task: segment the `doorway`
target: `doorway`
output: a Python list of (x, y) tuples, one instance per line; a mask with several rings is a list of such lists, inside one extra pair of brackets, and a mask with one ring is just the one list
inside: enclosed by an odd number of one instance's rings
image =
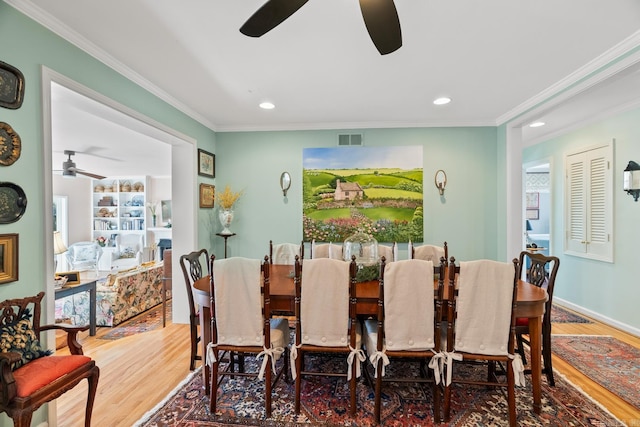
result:
[(541, 248), (539, 252), (547, 256), (551, 253), (552, 209), (551, 175), (550, 160), (542, 160), (525, 164), (523, 169), (524, 203), (525, 233), (524, 238), (523, 247), (534, 247)]
[[(43, 124), (44, 135), (42, 151), (44, 158), (44, 197), (46, 206), (53, 206), (53, 181), (52, 150), (54, 138), (65, 137), (60, 135), (54, 135), (52, 127), (52, 112), (56, 107), (52, 94), (52, 86), (60, 85), (85, 97), (92, 102), (98, 103), (103, 107), (107, 107), (112, 121), (117, 122), (119, 129), (131, 132), (142, 132), (156, 139), (158, 144), (169, 145), (171, 152), (171, 159), (169, 175), (171, 176), (171, 190), (173, 201), (173, 241), (174, 253), (185, 253), (195, 247), (197, 242), (196, 211), (196, 181), (195, 176), (196, 140), (165, 126), (82, 85), (44, 66), (42, 70)], [(188, 323), (187, 296), (183, 286), (175, 286), (172, 291), (174, 300), (173, 323)], [(54, 308), (54, 294), (53, 283), (49, 283), (47, 291), (46, 306)], [(54, 236), (53, 214), (44, 219), (47, 235)], [(48, 259), (53, 259), (53, 242), (46, 249)], [(47, 274), (53, 278), (52, 266), (47, 268)], [(173, 277), (173, 284), (180, 284), (179, 277)], [(71, 127), (77, 124), (72, 122), (65, 125)], [(74, 233), (69, 227), (69, 237)], [(183, 191), (190, 187), (193, 191)], [(173, 271), (175, 276), (179, 271)], [(47, 320), (53, 323), (53, 318)], [(49, 312), (54, 313), (52, 308)]]

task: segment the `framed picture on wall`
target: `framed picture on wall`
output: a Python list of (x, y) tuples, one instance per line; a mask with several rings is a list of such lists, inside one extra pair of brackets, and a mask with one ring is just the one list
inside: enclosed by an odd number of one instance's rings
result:
[(526, 209), (526, 219), (531, 220), (539, 220), (539, 209)]
[(209, 184), (205, 184), (201, 183), (200, 185), (199, 198), (199, 208), (214, 208), (215, 192), (215, 186)]
[(0, 234), (0, 284), (16, 281), (18, 280), (18, 234), (13, 233), (11, 234)]
[(529, 209), (538, 209), (539, 207), (539, 192), (527, 192), (526, 195), (526, 208)]
[(206, 176), (211, 178), (215, 178), (215, 155), (204, 150), (198, 148), (198, 174), (202, 176)]

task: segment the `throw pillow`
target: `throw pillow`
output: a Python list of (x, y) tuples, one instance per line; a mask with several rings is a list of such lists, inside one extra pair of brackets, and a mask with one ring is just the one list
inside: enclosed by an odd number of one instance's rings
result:
[(27, 363), (40, 357), (52, 354), (52, 350), (43, 350), (32, 326), (31, 320), (31, 315), (27, 309), (23, 316), (14, 323), (0, 326), (0, 351), (5, 353), (8, 352), (16, 352), (21, 354), (22, 358), (12, 366), (14, 370)]
[(135, 253), (134, 249), (129, 247), (124, 247), (120, 254), (120, 258), (133, 258), (135, 257)]

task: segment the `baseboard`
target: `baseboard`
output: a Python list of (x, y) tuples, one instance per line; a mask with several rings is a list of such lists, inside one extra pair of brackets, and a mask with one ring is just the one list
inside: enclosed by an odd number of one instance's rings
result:
[(553, 303), (592, 318), (610, 326), (640, 338), (640, 329), (613, 319), (570, 302), (554, 296)]

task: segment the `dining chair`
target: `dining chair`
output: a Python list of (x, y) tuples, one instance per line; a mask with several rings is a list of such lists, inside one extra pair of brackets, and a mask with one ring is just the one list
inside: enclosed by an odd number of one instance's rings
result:
[(293, 243), (287, 243), (273, 244), (272, 240), (269, 241), (269, 261), (271, 264), (288, 265), (293, 265), (295, 261), (295, 256), (298, 255), (302, 260), (304, 257), (304, 242), (302, 242), (298, 245)]
[(325, 258), (329, 258), (333, 259), (342, 260), (343, 258), (343, 249), (342, 245), (329, 242), (330, 243), (323, 243), (319, 244), (312, 240), (311, 247), (311, 259)]
[[(377, 319), (365, 320), (363, 330), (363, 341), (370, 363), (365, 373), (372, 369), (375, 382), (374, 415), (376, 422), (381, 423), (382, 382), (403, 382), (430, 383), (433, 397), (434, 420), (441, 421), (440, 403), (441, 399), (439, 362), (435, 356), (441, 356), (441, 334), (443, 309), (442, 305), (444, 285), (445, 265), (443, 261), (436, 266), (432, 261), (416, 260), (404, 260), (388, 263), (383, 256), (380, 264), (378, 307)], [(386, 376), (386, 367), (391, 364), (391, 359), (402, 359), (418, 362), (420, 376), (405, 375), (396, 377)], [(434, 276), (438, 274), (438, 285), (434, 292)], [(435, 373), (427, 371), (427, 361), (431, 369), (435, 368)]]
[[(198, 332), (198, 328), (200, 316), (200, 308), (196, 306), (193, 295), (192, 289), (194, 282), (206, 276), (209, 272), (209, 258), (208, 251), (204, 248), (197, 251), (193, 251), (180, 257), (180, 265), (182, 270), (187, 291), (187, 297), (189, 305), (190, 344), (191, 348), (190, 355), (190, 371), (195, 370), (195, 360), (202, 360), (202, 356), (198, 354), (197, 348), (201, 338)], [(207, 269), (203, 275), (203, 266)]]
[[(213, 254), (210, 259), (210, 300), (211, 322), (211, 341), (207, 347), (206, 364), (211, 367), (210, 400), (210, 413), (216, 413), (217, 392), (224, 376), (256, 377), (265, 381), (265, 414), (267, 418), (271, 417), (272, 409), (272, 388), (284, 372), (287, 378), (289, 359), (288, 346), (290, 341), (288, 322), (283, 318), (274, 319), (270, 317), (270, 297), (269, 284), (270, 266), (269, 257), (265, 256), (263, 261), (239, 257), (217, 260)], [(224, 370), (220, 369), (221, 353), (239, 352), (246, 356), (253, 353), (257, 360), (262, 359), (259, 370), (251, 372), (235, 372), (231, 363), (227, 364)], [(284, 359), (281, 368), (276, 372), (276, 363), (284, 354)]]
[(448, 246), (446, 240), (442, 247), (434, 245), (430, 245), (426, 244), (417, 246), (410, 242), (408, 250), (409, 255), (409, 259), (415, 259), (430, 260), (434, 262), (434, 263), (438, 263), (440, 259), (444, 257), (445, 261), (448, 262)]
[[(41, 303), (45, 293), (41, 292), (34, 296), (17, 299), (10, 299), (0, 302), (0, 389), (0, 413), (5, 412), (12, 419), (15, 427), (30, 427), (33, 413), (44, 404), (57, 398), (73, 388), (83, 380), (87, 379), (88, 387), (84, 426), (90, 427), (93, 406), (98, 385), (100, 371), (94, 360), (83, 354), (83, 350), (77, 339), (77, 333), (88, 330), (90, 326), (74, 327), (59, 325), (40, 325)], [(61, 330), (67, 333), (67, 344), (71, 354), (50, 356), (51, 352), (43, 349), (40, 343), (41, 334), (50, 330)]]
[[(519, 354), (515, 353), (515, 310), (517, 298), (517, 288), (519, 268), (517, 258), (510, 263), (487, 260), (461, 262), (459, 266), (455, 266), (455, 260), (452, 256), (448, 269), (447, 310), (447, 356), (444, 397), (444, 422), (450, 421), (451, 395), (453, 384), (479, 385), (507, 387), (507, 395), (509, 426), (515, 427), (517, 423), (517, 417), (515, 397), (515, 386), (524, 385), (524, 368)], [(486, 363), (488, 367), (486, 379), (466, 377), (454, 369), (456, 364), (470, 361)], [(506, 367), (506, 376), (496, 374), (496, 363)]]
[[(542, 322), (542, 337), (543, 373), (545, 372), (549, 386), (555, 386), (552, 363), (551, 336), (551, 315), (554, 286), (560, 263), (559, 257), (551, 256), (546, 256), (540, 253), (533, 253), (526, 251), (521, 251), (519, 258), (519, 262), (520, 268), (526, 270), (526, 275), (525, 280), (535, 286), (545, 288), (547, 292), (548, 298), (545, 304), (545, 311)], [(516, 318), (516, 334), (518, 351), (524, 361), (526, 362), (523, 343), (530, 345), (529, 339), (523, 337), (523, 335), (529, 335), (529, 326), (527, 318)], [(531, 369), (526, 369), (525, 373), (531, 374)]]
[[(361, 347), (361, 328), (356, 316), (355, 280), (357, 268), (354, 255), (350, 262), (326, 258), (305, 260), (303, 265), (300, 259), (296, 257), (294, 279), (296, 296), (295, 301), (295, 340), (291, 347), (291, 361), (293, 377), (295, 381), (295, 413), (300, 414), (301, 389), (303, 376), (313, 375), (346, 377), (349, 385), (350, 397), (350, 413), (353, 417), (356, 412), (356, 385), (360, 372), (361, 362), (366, 359)], [(304, 370), (304, 357), (308, 353), (341, 354), (345, 356), (345, 372), (316, 372)]]
[(398, 261), (398, 250), (397, 243), (395, 242), (390, 246), (382, 244), (378, 244), (378, 257), (385, 257), (387, 263), (391, 262)]

